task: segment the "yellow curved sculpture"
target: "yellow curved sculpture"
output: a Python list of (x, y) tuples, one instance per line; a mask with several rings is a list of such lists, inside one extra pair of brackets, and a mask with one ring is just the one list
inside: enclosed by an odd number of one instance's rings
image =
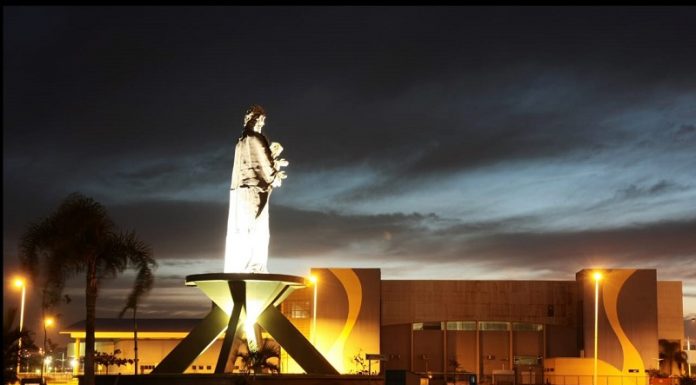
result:
[(612, 271), (610, 275), (611, 279), (603, 287), (603, 296), (604, 308), (610, 325), (618, 339), (623, 352), (623, 362), (622, 373), (629, 374), (628, 369), (638, 369), (639, 373), (629, 373), (634, 374), (643, 375), (645, 368), (643, 361), (638, 351), (627, 336), (622, 328), (618, 315), (618, 298), (621, 290), (628, 279), (636, 270), (632, 269), (629, 270), (620, 270)]
[(359, 278), (353, 270), (349, 269), (329, 269), (338, 279), (346, 292), (348, 303), (348, 312), (345, 323), (341, 331), (331, 347), (328, 354), (328, 358), (332, 364), (336, 367), (338, 371), (344, 373), (346, 365), (344, 355), (343, 357), (345, 343), (351, 332), (357, 320), (362, 304), (362, 286)]

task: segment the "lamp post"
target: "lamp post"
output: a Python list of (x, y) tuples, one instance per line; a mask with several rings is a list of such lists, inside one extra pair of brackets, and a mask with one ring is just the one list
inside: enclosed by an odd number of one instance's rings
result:
[[(691, 364), (687, 358), (687, 362), (688, 374), (690, 378), (692, 376), (691, 365)], [(689, 351), (691, 350), (691, 346), (690, 339), (691, 338), (687, 337), (687, 350)], [(692, 326), (696, 325), (696, 317), (690, 319), (690, 324), (691, 322)], [(686, 357), (688, 357), (691, 355), (688, 353), (687, 352), (688, 356)]]
[(22, 349), (22, 339), (21, 335), (23, 328), (24, 312), (25, 306), (26, 290), (26, 286), (25, 281), (21, 278), (16, 278), (14, 282), (15, 287), (21, 288), (21, 300), (20, 313), (19, 328), (20, 336), (18, 342), (18, 348), (17, 367), (16, 372), (18, 376), (20, 372), (21, 355)]
[(43, 385), (44, 382), (44, 370), (46, 362), (47, 344), (47, 327), (53, 326), (54, 322), (53, 318), (47, 316), (44, 320), (43, 325), (44, 333), (43, 348), (43, 352), (42, 359), (40, 380)]
[(312, 312), (313, 310), (312, 323), (311, 332), (312, 344), (316, 346), (316, 326), (317, 304), (317, 292), (318, 280), (316, 276), (313, 275), (309, 278), (313, 285), (313, 303)]
[(593, 374), (593, 385), (598, 385), (597, 381), (598, 371), (598, 329), (599, 291), (599, 283), (602, 278), (602, 274), (600, 272), (596, 272), (592, 275), (595, 281), (595, 302), (594, 325), (594, 351)]

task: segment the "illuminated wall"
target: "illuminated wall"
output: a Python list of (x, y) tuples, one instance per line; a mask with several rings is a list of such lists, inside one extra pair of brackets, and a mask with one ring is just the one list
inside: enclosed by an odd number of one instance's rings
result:
[[(380, 269), (316, 268), (311, 270), (311, 275), (316, 277), (316, 333), (312, 325), (314, 317), (314, 287), (309, 287), (295, 291), (282, 305), (282, 311), (305, 336), (314, 344), (340, 373), (353, 373), (363, 369), (352, 360), (354, 356), (359, 355), (364, 359), (366, 354), (378, 354), (380, 346), (380, 290), (381, 278)], [(284, 365), (283, 372), (302, 372), (291, 358), (284, 355), (280, 360)], [(379, 371), (379, 362), (374, 361), (371, 368), (372, 372)]]
[[(598, 359), (606, 363), (623, 375), (644, 375), (645, 369), (657, 367), (654, 358), (658, 357), (658, 333), (657, 290), (656, 269), (611, 269), (602, 271), (603, 276), (599, 282), (598, 345)], [(578, 328), (580, 348), (584, 350), (585, 357), (592, 358), (594, 354), (595, 281), (592, 276), (595, 270), (582, 270), (576, 274), (579, 296), (578, 306), (582, 309), (580, 323), (582, 327)]]
[[(162, 359), (185, 337), (187, 333), (175, 332), (144, 332), (140, 331), (138, 341), (139, 374), (146, 374), (159, 364)], [(131, 359), (135, 358), (134, 349), (133, 334), (121, 332), (97, 332), (96, 337), (95, 350), (107, 353), (112, 353), (117, 349), (121, 351), (118, 357)], [(184, 373), (213, 373), (222, 342), (221, 337), (191, 363)], [(83, 356), (85, 351), (84, 332), (69, 333), (74, 342), (67, 343), (67, 355), (71, 359), (76, 357), (76, 347), (79, 342), (79, 355)], [(121, 366), (111, 366), (108, 374), (134, 374), (134, 368), (132, 364)], [(107, 368), (101, 367), (96, 370), (101, 373), (105, 373)], [(77, 369), (72, 372), (77, 375)]]

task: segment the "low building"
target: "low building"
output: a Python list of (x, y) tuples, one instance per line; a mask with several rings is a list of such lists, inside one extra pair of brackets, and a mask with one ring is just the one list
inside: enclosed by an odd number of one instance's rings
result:
[[(95, 351), (112, 354), (117, 350), (121, 352), (116, 357), (131, 359), (136, 358), (134, 330), (137, 330), (138, 360), (138, 373), (147, 374), (179, 343), (200, 320), (196, 319), (137, 319), (134, 323), (133, 319), (113, 319), (97, 318), (95, 324)], [(73, 341), (68, 344), (67, 351), (69, 357), (76, 363), (76, 357), (83, 357), (85, 348), (85, 321), (81, 321), (64, 328), (59, 334), (68, 334)], [(217, 356), (213, 350), (209, 349), (191, 364), (188, 373), (212, 373)], [(121, 366), (97, 367), (97, 373), (116, 373), (131, 374), (135, 373), (134, 363)], [(78, 371), (78, 367), (74, 364), (74, 374)]]

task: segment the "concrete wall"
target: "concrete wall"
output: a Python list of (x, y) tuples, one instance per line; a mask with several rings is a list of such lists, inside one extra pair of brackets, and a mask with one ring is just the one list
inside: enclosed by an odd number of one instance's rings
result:
[(509, 331), (481, 331), (479, 336), (481, 349), (482, 375), (487, 376), (491, 375), (493, 370), (504, 369), (510, 370), (511, 366), (510, 367), (509, 335)]
[[(460, 369), (468, 372), (477, 373), (477, 358), (476, 353), (477, 331), (458, 331), (447, 331), (447, 360), (456, 360)], [(448, 369), (451, 370), (456, 369), (449, 366)]]
[(579, 357), (579, 352), (577, 335), (577, 331), (576, 327), (555, 325), (545, 325), (546, 341), (546, 357)]
[[(515, 356), (543, 356), (546, 349), (544, 331), (534, 331), (412, 330), (412, 323), (454, 321), (497, 321), (531, 323), (553, 326), (550, 351), (560, 354), (571, 354), (577, 357), (576, 330), (576, 284), (572, 281), (448, 281), (384, 280), (382, 284), (382, 353), (401, 358), (385, 364), (390, 368), (407, 369), (419, 372), (427, 369), (434, 372), (455, 371), (450, 361), (457, 361), (460, 369), (490, 377), (493, 370), (510, 369)], [(541, 367), (537, 365), (536, 370), (541, 374)]]
[(411, 364), (412, 324), (403, 324), (401, 325), (395, 325), (383, 326), (381, 330), (381, 353), (386, 355), (389, 360), (382, 364), (384, 369), (391, 369), (410, 370)]
[(684, 336), (683, 300), (682, 285), (682, 281), (657, 281), (657, 303), (658, 325), (658, 338), (670, 340), (683, 340)]
[(576, 325), (576, 284), (572, 281), (454, 281), (384, 280), (382, 284), (382, 325), (388, 325), (421, 322), (451, 320), (488, 320), (526, 322), (559, 325)]
[(439, 330), (422, 330), (413, 332), (413, 342), (412, 371), (419, 372), (433, 371), (434, 372), (441, 372), (445, 369), (443, 344), (444, 338), (443, 331)]

